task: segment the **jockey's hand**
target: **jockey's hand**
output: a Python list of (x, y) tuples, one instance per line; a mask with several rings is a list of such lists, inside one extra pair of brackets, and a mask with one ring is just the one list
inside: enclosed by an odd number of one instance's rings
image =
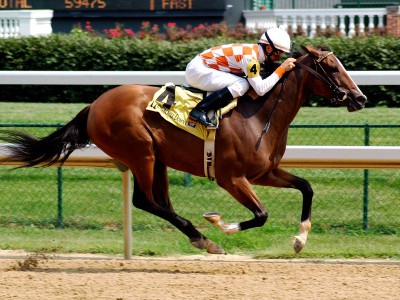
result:
[(284, 71), (289, 71), (293, 69), (295, 66), (294, 62), (297, 60), (293, 58), (287, 58), (280, 66), (284, 69), (286, 70)]

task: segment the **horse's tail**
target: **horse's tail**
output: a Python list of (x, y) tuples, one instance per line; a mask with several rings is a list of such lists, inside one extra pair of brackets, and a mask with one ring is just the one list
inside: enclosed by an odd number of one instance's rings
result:
[(72, 152), (77, 149), (84, 148), (90, 141), (87, 131), (87, 122), (90, 105), (82, 110), (67, 124), (45, 137), (39, 138), (23, 132), (7, 130), (0, 133), (0, 139), (11, 144), (5, 145), (6, 151), (6, 157), (0, 162), (20, 162), (22, 167), (32, 167), (40, 164), (42, 166), (50, 166), (56, 163), (60, 163), (62, 165)]

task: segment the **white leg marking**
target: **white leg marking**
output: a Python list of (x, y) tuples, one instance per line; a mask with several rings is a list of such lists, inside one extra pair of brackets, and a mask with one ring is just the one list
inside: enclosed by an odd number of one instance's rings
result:
[(210, 222), (210, 223), (219, 228), (227, 234), (232, 234), (237, 233), (241, 230), (240, 225), (239, 223), (226, 223), (221, 219), (221, 215), (217, 212), (210, 212), (203, 214), (203, 217)]
[(294, 249), (296, 253), (298, 253), (302, 250), (306, 243), (308, 235), (308, 233), (311, 229), (311, 221), (308, 219), (300, 223), (299, 227), (300, 229), (300, 234), (294, 237), (293, 244)]

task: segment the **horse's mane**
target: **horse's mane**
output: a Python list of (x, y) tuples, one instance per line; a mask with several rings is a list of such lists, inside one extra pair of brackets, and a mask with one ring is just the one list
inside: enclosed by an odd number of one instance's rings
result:
[(301, 49), (297, 49), (292, 53), (292, 57), (296, 59), (304, 55), (304, 51)]
[[(273, 73), (277, 67), (279, 67), (281, 63), (279, 62), (273, 62), (268, 64), (264, 62), (265, 63), (261, 64), (261, 75), (263, 79), (264, 79)], [(291, 57), (295, 58), (296, 59), (304, 55), (305, 55), (305, 51), (300, 48), (299, 48), (292, 52)], [(321, 51), (330, 51), (330, 50), (327, 46), (319, 45), (316, 48)]]
[[(297, 49), (292, 53), (292, 57), (297, 59), (298, 58), (304, 55), (306, 53), (300, 48), (298, 49)], [(318, 50), (323, 51), (332, 51), (329, 48), (329, 47), (323, 45), (319, 45), (315, 48)]]
[(280, 65), (281, 64), (277, 62), (273, 62), (268, 64), (264, 62), (264, 63), (261, 64), (261, 69), (260, 74), (262, 78), (263, 79), (264, 79), (271, 75)]

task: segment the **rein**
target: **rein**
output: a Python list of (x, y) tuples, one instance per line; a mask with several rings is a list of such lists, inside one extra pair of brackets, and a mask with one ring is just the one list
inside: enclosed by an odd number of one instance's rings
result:
[(281, 86), (281, 88), (278, 96), (275, 101), (274, 105), (269, 118), (262, 132), (262, 134), (265, 134), (269, 129), (272, 119), (274, 115), (274, 113), (278, 103), (281, 101), (281, 95), (286, 82), (287, 77), (288, 79), (287, 73), (284, 75), (285, 77)]
[[(338, 98), (341, 93), (338, 87), (328, 75), (325, 70), (319, 63), (325, 59), (334, 52), (328, 52), (328, 53), (316, 59), (313, 56), (312, 59), (315, 65), (316, 70), (309, 67), (300, 62), (294, 62), (295, 66), (302, 68), (310, 73), (322, 81), (326, 83), (329, 87), (335, 94), (336, 100), (342, 101), (346, 99), (348, 95), (345, 95), (342, 99)], [(275, 101), (271, 114), (262, 132), (263, 135), (268, 131), (276, 108), (281, 99), (281, 95), (286, 82), (288, 72), (286, 73), (278, 96)], [(319, 67), (325, 76), (323, 76), (316, 71)], [(332, 98), (332, 102), (334, 101)]]

